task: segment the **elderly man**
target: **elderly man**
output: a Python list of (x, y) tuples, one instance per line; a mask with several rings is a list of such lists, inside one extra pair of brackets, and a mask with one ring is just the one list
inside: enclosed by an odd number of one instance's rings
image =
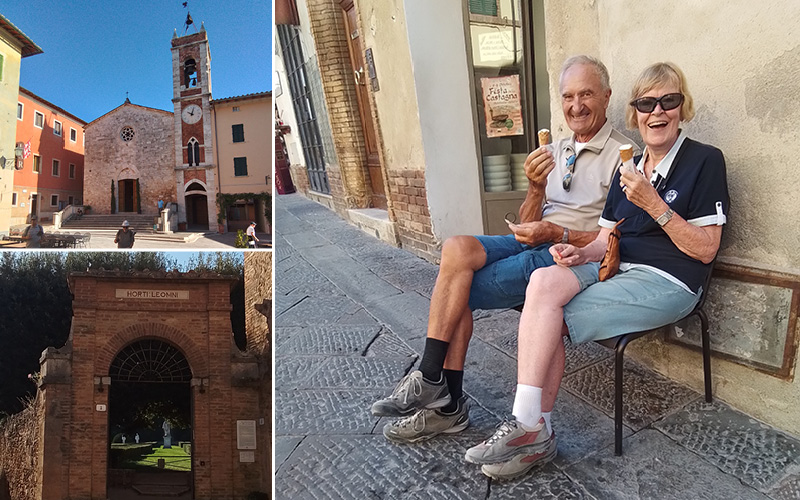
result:
[(118, 248), (132, 248), (134, 244), (135, 240), (135, 231), (132, 230), (128, 221), (126, 219), (122, 224), (121, 228), (117, 233), (114, 242), (118, 244)]
[[(611, 94), (607, 69), (599, 60), (586, 56), (575, 56), (565, 62), (560, 73), (559, 86), (564, 117), (573, 134), (547, 147), (540, 147), (529, 155), (524, 166), (530, 187), (520, 209), (520, 224), (509, 224), (514, 235), (494, 236), (454, 236), (443, 244), (441, 265), (431, 301), (426, 343), (419, 369), (404, 377), (390, 396), (372, 405), (372, 414), (379, 416), (402, 416), (401, 420), (387, 424), (383, 431), (388, 439), (400, 442), (417, 442), (444, 433), (458, 432), (469, 426), (468, 408), (462, 391), (463, 367), (472, 330), (472, 310), (510, 308), (523, 304), (528, 282), (533, 270), (555, 264), (548, 250), (554, 243), (568, 243), (581, 247), (593, 241), (600, 229), (597, 225), (614, 173), (620, 164), (619, 145), (634, 142), (614, 129), (605, 117)], [(542, 403), (548, 427), (552, 404)], [(554, 394), (543, 401), (556, 400)]]

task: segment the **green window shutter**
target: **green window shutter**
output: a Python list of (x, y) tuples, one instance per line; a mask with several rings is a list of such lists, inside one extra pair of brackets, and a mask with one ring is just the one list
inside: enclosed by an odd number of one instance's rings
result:
[(244, 142), (244, 128), (243, 124), (232, 125), (233, 142), (236, 143), (240, 142)]
[(497, 16), (497, 4), (496, 0), (469, 0), (469, 9), (470, 13), (482, 15), (493, 16)]
[(1, 53), (0, 56), (0, 81), (1, 83), (3, 81), (4, 57)]
[(234, 172), (235, 176), (247, 176), (247, 161), (246, 157), (234, 157)]

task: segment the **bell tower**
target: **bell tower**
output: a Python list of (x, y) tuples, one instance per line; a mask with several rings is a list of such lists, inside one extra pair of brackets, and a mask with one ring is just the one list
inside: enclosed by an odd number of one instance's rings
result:
[(214, 160), (212, 136), (210, 64), (211, 60), (206, 30), (202, 25), (199, 32), (179, 37), (174, 33), (171, 43), (173, 74), (173, 92), (175, 139), (175, 173), (179, 223), (186, 223), (189, 229), (206, 230), (216, 225), (217, 214), (216, 197), (216, 167)]

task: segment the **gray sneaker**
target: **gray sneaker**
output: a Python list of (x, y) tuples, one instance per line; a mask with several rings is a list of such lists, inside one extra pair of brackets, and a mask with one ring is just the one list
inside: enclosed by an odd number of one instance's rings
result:
[(439, 410), (421, 409), (412, 415), (384, 425), (383, 433), (386, 438), (392, 441), (404, 443), (413, 443), (430, 439), (442, 433), (448, 434), (460, 432), (469, 426), (469, 406), (465, 397), (458, 399), (457, 410), (452, 414), (442, 414)]
[(525, 428), (514, 419), (503, 421), (492, 436), (482, 443), (467, 450), (465, 457), (465, 461), (476, 464), (491, 464), (509, 461), (517, 455), (522, 454), (535, 454), (547, 448), (550, 437), (544, 419), (540, 418), (538, 424), (532, 428)]
[(510, 480), (521, 476), (533, 469), (541, 466), (553, 460), (557, 454), (557, 446), (554, 432), (547, 441), (547, 445), (545, 449), (533, 454), (519, 454), (513, 457), (510, 461), (496, 464), (488, 464), (482, 465), (481, 470), (483, 474), (497, 480)]
[(443, 407), (450, 403), (450, 396), (446, 381), (443, 376), (440, 376), (440, 382), (435, 384), (429, 382), (424, 379), (421, 371), (415, 370), (403, 378), (389, 397), (375, 402), (372, 406), (371, 411), (374, 416), (385, 416), (402, 417), (410, 414), (421, 408), (433, 409)]

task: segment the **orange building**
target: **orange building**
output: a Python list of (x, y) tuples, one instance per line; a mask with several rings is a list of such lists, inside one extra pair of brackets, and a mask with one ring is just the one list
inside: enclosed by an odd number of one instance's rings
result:
[[(26, 146), (26, 155), (21, 169), (14, 172), (11, 220), (11, 226), (28, 223), (31, 214), (37, 214), (41, 221), (51, 221), (54, 213), (69, 205), (82, 203), (84, 162), (84, 127), (86, 122), (20, 86), (17, 110), (16, 142)], [(28, 142), (31, 148), (27, 154)]]

